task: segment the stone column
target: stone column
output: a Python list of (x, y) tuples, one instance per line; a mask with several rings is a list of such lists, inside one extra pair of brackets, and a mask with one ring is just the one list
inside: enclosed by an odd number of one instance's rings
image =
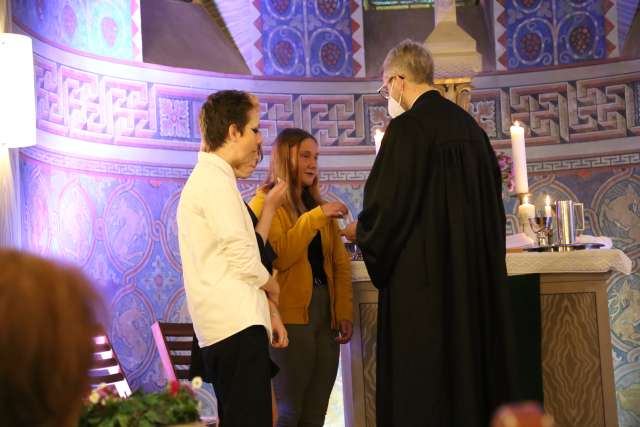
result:
[(434, 81), (436, 89), (440, 91), (442, 95), (466, 109), (469, 108), (471, 85), (471, 80), (474, 75), (481, 70), (482, 59), (480, 54), (476, 51), (476, 41), (457, 24), (456, 7), (455, 0), (435, 0), (434, 4), (435, 28), (424, 42), (426, 47), (431, 51), (435, 66)]

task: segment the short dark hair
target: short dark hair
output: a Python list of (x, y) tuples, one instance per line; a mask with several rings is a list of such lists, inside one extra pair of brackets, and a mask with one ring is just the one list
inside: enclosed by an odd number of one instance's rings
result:
[(223, 145), (228, 136), (228, 130), (231, 125), (235, 124), (241, 134), (242, 134), (249, 119), (248, 115), (249, 111), (257, 107), (257, 101), (247, 92), (232, 90), (225, 90), (209, 95), (201, 108), (199, 118), (200, 129), (202, 138), (202, 150), (210, 152), (215, 151)]

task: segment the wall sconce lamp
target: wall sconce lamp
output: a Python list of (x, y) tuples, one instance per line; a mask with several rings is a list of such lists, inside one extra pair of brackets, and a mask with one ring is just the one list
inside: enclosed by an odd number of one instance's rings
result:
[(0, 33), (0, 69), (0, 247), (21, 247), (20, 228), (20, 186), (18, 156), (17, 148), (31, 146), (36, 144), (36, 121), (34, 68), (32, 44), (31, 38), (23, 35), (8, 33)]

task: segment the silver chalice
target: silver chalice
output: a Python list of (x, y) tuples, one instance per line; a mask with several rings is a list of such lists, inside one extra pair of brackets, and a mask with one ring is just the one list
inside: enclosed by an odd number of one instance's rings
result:
[(532, 230), (536, 235), (537, 239), (537, 245), (540, 247), (549, 246), (552, 239), (552, 232), (553, 234), (552, 223), (553, 217), (549, 216), (550, 217), (536, 217), (527, 219)]

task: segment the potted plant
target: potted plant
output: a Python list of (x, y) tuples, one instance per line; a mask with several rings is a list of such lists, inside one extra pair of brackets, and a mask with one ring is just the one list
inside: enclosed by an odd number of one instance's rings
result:
[(85, 404), (79, 423), (79, 427), (139, 427), (178, 426), (201, 427), (199, 412), (199, 404), (193, 390), (202, 387), (202, 380), (197, 376), (190, 385), (182, 384), (176, 381), (169, 383), (164, 391), (146, 393), (142, 391), (137, 391), (127, 398), (120, 398), (113, 387), (107, 386), (101, 386), (91, 392)]

